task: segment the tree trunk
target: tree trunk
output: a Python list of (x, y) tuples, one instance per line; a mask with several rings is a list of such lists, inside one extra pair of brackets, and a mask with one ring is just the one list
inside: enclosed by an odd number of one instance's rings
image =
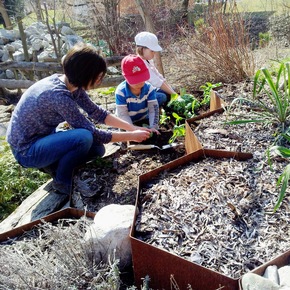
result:
[[(156, 33), (155, 30), (152, 19), (150, 15), (148, 10), (146, 9), (144, 4), (142, 0), (136, 0), (136, 4), (139, 12), (142, 17), (143, 20), (145, 25), (146, 31), (148, 31), (155, 34)], [(155, 60), (156, 67), (160, 73), (164, 76), (164, 71), (162, 63), (161, 56), (160, 52), (157, 52), (156, 51), (154, 60)]]
[(188, 11), (189, 0), (183, 0), (182, 3), (181, 9), (183, 13), (187, 13)]
[(44, 18), (40, 0), (30, 0), (30, 4), (32, 8), (36, 15), (38, 23), (39, 22), (44, 22)]
[(0, 0), (0, 14), (1, 14), (5, 24), (5, 28), (8, 30), (12, 30), (13, 29), (12, 24), (6, 9), (4, 4), (4, 0)]
[(17, 21), (20, 34), (23, 48), (25, 60), (26, 61), (28, 62), (30, 60), (29, 57), (28, 49), (26, 40), (26, 36), (24, 30), (22, 20), (20, 17), (17, 17)]
[(36, 7), (35, 12), (37, 17), (37, 21), (40, 22), (44, 22), (44, 17), (43, 17), (41, 5), (40, 0), (36, 0)]

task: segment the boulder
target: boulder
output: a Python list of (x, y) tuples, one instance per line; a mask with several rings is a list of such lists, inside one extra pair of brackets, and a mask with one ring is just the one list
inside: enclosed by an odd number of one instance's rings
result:
[(245, 290), (262, 290), (260, 289), (267, 290), (279, 290), (280, 287), (279, 286), (277, 283), (273, 282), (270, 280), (259, 275), (252, 273), (246, 273), (242, 278), (242, 289)]
[(287, 286), (290, 290), (290, 265), (285, 265), (287, 266), (284, 266), (278, 269), (280, 284), (282, 286)]
[(108, 262), (118, 258), (119, 261), (119, 268), (122, 269), (132, 264), (132, 260), (131, 245), (129, 237), (130, 230), (132, 226), (135, 211), (135, 207), (132, 205), (127, 205), (111, 204), (100, 209), (95, 216), (93, 225), (88, 230), (85, 235), (85, 240), (89, 254), (93, 256), (97, 264), (101, 262)]

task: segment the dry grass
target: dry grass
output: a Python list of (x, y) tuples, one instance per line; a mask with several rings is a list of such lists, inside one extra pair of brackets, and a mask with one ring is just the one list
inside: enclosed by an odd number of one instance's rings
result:
[(216, 83), (217, 82), (232, 83), (244, 80), (253, 76), (256, 70), (255, 61), (253, 53), (250, 49), (250, 44), (246, 29), (240, 14), (236, 13), (232, 13), (226, 16), (221, 13), (211, 12), (206, 23), (200, 24), (194, 31), (186, 28), (180, 27), (179, 28), (183, 35), (177, 45), (173, 44), (168, 49), (174, 56), (174, 60), (179, 67), (183, 67), (187, 69), (187, 76), (195, 83), (200, 85), (206, 82)]
[(120, 283), (120, 279), (117, 259), (106, 265), (96, 265), (91, 254), (93, 250), (88, 243), (84, 243), (83, 236), (86, 229), (90, 222), (88, 219), (83, 218), (77, 221), (75, 220), (60, 220), (57, 224), (45, 223), (28, 232), (15, 241), (11, 241), (1, 245), (0, 250), (1, 259), (0, 264), (0, 280), (1, 282), (0, 289), (91, 289), (119, 289)]

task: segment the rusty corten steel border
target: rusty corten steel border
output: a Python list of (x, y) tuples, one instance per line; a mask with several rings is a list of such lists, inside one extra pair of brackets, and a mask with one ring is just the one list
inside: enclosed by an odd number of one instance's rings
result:
[(220, 108), (206, 112), (202, 114), (186, 120), (185, 125), (185, 132), (186, 130), (185, 137), (185, 145), (186, 153), (188, 154), (196, 151), (202, 148), (203, 148), (203, 146), (198, 139), (194, 133), (190, 125), (195, 123), (196, 121), (204, 119), (215, 114), (220, 114), (224, 112), (224, 108)]
[(141, 287), (143, 278), (147, 275), (150, 277), (150, 288), (155, 289), (171, 289), (170, 278), (172, 274), (180, 289), (187, 289), (189, 283), (194, 290), (215, 290), (224, 285), (223, 290), (237, 290), (239, 286), (239, 279), (234, 279), (184, 259), (166, 251), (153, 246), (135, 238), (135, 226), (139, 205), (138, 201), (140, 192), (143, 186), (159, 174), (165, 170), (169, 171), (183, 165), (185, 165), (189, 162), (198, 162), (207, 157), (218, 158), (234, 158), (238, 160), (246, 160), (252, 158), (252, 153), (247, 153), (218, 150), (201, 149), (177, 159), (144, 174), (139, 176), (137, 197), (135, 207), (135, 215), (132, 228), (130, 234), (135, 281), (136, 287)]
[(224, 112), (225, 111), (224, 108), (220, 108), (215, 110), (205, 112), (205, 113), (198, 115), (186, 120), (189, 123), (193, 123), (195, 121), (203, 119), (211, 116), (215, 114), (219, 114)]
[[(279, 268), (290, 264), (290, 250), (287, 251), (273, 259), (268, 262), (265, 263), (251, 271), (251, 273), (253, 273), (257, 274), (261, 276), (263, 275), (267, 267), (271, 265), (275, 265)], [(241, 284), (241, 279), (239, 282), (239, 290), (243, 290)]]
[(83, 216), (94, 218), (95, 214), (91, 212), (81, 210), (69, 207), (58, 211), (48, 215), (40, 219), (38, 219), (26, 224), (0, 234), (0, 242), (2, 242), (16, 237), (21, 235), (25, 232), (30, 230), (35, 226), (41, 223), (46, 222), (50, 222), (55, 221), (62, 218), (79, 218)]

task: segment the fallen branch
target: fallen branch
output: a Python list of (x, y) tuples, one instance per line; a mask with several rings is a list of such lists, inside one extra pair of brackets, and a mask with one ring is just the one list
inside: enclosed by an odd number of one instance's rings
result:
[[(0, 88), (4, 88), (13, 90), (14, 89), (26, 89), (36, 82), (37, 81), (25, 80), (5, 79), (0, 79)], [(116, 86), (124, 80), (123, 76), (113, 76), (115, 77), (110, 76), (106, 76), (103, 80), (99, 87), (111, 87)]]
[[(63, 70), (61, 64), (57, 62), (24, 62), (26, 61), (19, 62), (10, 60), (5, 62), (0, 63), (0, 70), (5, 70), (9, 69), (14, 70), (19, 70), (23, 74), (28, 71), (39, 72), (44, 72), (52, 74), (53, 73), (63, 73)], [(19, 80), (13, 79), (0, 79), (0, 88), (13, 89), (27, 89), (37, 81), (23, 79)], [(106, 76), (102, 83), (101, 83), (100, 87), (109, 87), (117, 85), (124, 80), (123, 76)], [(112, 56), (114, 57), (109, 57), (105, 59), (108, 66), (114, 66), (119, 65), (123, 57), (124, 56)]]

